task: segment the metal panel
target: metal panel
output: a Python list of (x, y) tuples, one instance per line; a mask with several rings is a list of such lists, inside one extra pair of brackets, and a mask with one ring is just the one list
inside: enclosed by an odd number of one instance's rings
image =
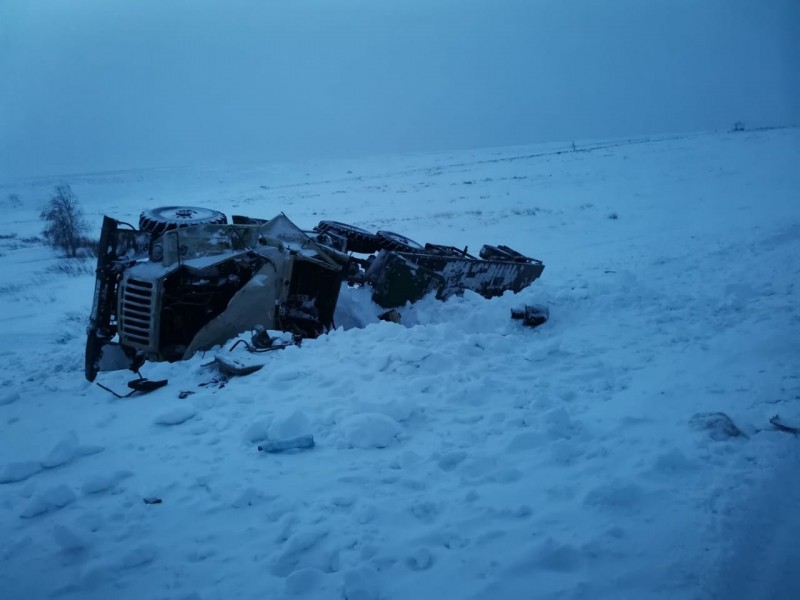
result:
[(119, 321), (119, 334), (121, 343), (140, 350), (157, 352), (157, 336), (155, 312), (158, 287), (155, 283), (127, 277), (120, 284), (118, 309)]

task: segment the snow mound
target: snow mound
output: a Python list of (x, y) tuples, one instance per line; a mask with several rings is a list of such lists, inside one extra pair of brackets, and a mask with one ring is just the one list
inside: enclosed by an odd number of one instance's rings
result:
[(312, 433), (311, 420), (306, 412), (299, 410), (275, 418), (270, 425), (267, 432), (267, 437), (272, 440), (280, 440), (301, 437)]
[(87, 540), (73, 530), (63, 525), (56, 525), (52, 532), (54, 540), (63, 552), (78, 552), (84, 549), (88, 546)]
[(68, 434), (65, 438), (56, 444), (46, 458), (42, 462), (42, 466), (48, 469), (63, 465), (73, 460), (77, 454), (78, 446), (78, 435), (73, 431)]
[(158, 548), (151, 544), (142, 544), (132, 549), (123, 556), (121, 562), (121, 566), (126, 569), (132, 569), (146, 565), (154, 561), (158, 554)]
[(349, 417), (343, 420), (340, 425), (347, 443), (352, 448), (368, 449), (379, 448), (385, 448), (397, 442), (397, 438), (402, 433), (402, 428), (396, 420), (386, 415), (378, 413), (364, 413)]
[(313, 568), (301, 568), (291, 573), (286, 579), (286, 585), (285, 589), (288, 596), (304, 596), (319, 593), (325, 578), (325, 573), (319, 569)]
[(182, 424), (193, 418), (198, 413), (195, 409), (189, 406), (179, 406), (162, 413), (153, 420), (156, 425), (167, 426), (174, 426)]
[(103, 493), (112, 490), (123, 480), (133, 475), (132, 471), (122, 470), (114, 472), (94, 475), (87, 478), (81, 487), (81, 492), (85, 495), (90, 495)]
[(49, 512), (58, 510), (74, 502), (77, 498), (76, 493), (69, 487), (65, 485), (59, 485), (48, 490), (36, 496), (21, 514), (21, 517), (26, 519), (36, 517)]
[(0, 406), (9, 405), (19, 400), (22, 396), (17, 392), (14, 392), (0, 396)]
[(11, 483), (23, 481), (29, 478), (42, 470), (42, 466), (39, 462), (31, 461), (23, 461), (10, 463), (4, 466), (0, 472), (0, 484)]

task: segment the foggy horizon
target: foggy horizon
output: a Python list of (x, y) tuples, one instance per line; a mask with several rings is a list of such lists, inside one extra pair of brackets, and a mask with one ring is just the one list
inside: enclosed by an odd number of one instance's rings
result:
[(600, 5), (586, 0), (545, 0), (459, 3), (454, 0), (397, 3), (345, 0), (334, 5), (318, 0), (283, 3), (240, 0), (224, 3), (182, 0), (113, 4), (99, 0), (5, 1), (0, 14), (0, 180), (73, 173), (245, 162), (284, 162), (506, 146), (576, 140), (730, 129), (736, 121), (752, 127), (800, 125), (800, 5), (789, 0), (613, 1)]

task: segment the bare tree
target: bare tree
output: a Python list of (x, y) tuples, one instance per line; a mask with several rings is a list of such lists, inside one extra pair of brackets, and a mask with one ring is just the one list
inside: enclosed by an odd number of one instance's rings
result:
[(40, 216), (45, 222), (45, 228), (43, 234), (48, 244), (55, 248), (62, 250), (70, 257), (76, 257), (85, 240), (84, 234), (88, 228), (83, 216), (83, 212), (79, 206), (77, 199), (68, 184), (61, 184), (56, 186), (48, 204), (42, 211)]

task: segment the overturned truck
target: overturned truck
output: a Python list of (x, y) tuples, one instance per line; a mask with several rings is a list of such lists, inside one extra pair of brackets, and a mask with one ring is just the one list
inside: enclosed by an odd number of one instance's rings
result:
[(470, 289), (488, 298), (527, 287), (543, 272), (543, 263), (504, 246), (483, 246), (478, 257), (454, 247), (432, 244), (421, 245), (401, 235), (386, 231), (371, 232), (343, 223), (322, 220), (312, 231), (303, 231), (282, 214), (270, 220), (234, 215), (230, 225), (224, 213), (196, 207), (164, 207), (142, 212), (138, 228), (105, 216), (99, 243), (94, 299), (87, 333), (85, 376), (92, 382), (100, 371), (128, 368), (136, 371), (146, 361), (177, 361), (224, 342), (246, 331), (259, 328), (289, 332), (299, 339), (317, 337), (334, 327), (334, 314), (342, 284), (370, 286), (374, 302), (390, 310), (434, 293), (441, 300)]

